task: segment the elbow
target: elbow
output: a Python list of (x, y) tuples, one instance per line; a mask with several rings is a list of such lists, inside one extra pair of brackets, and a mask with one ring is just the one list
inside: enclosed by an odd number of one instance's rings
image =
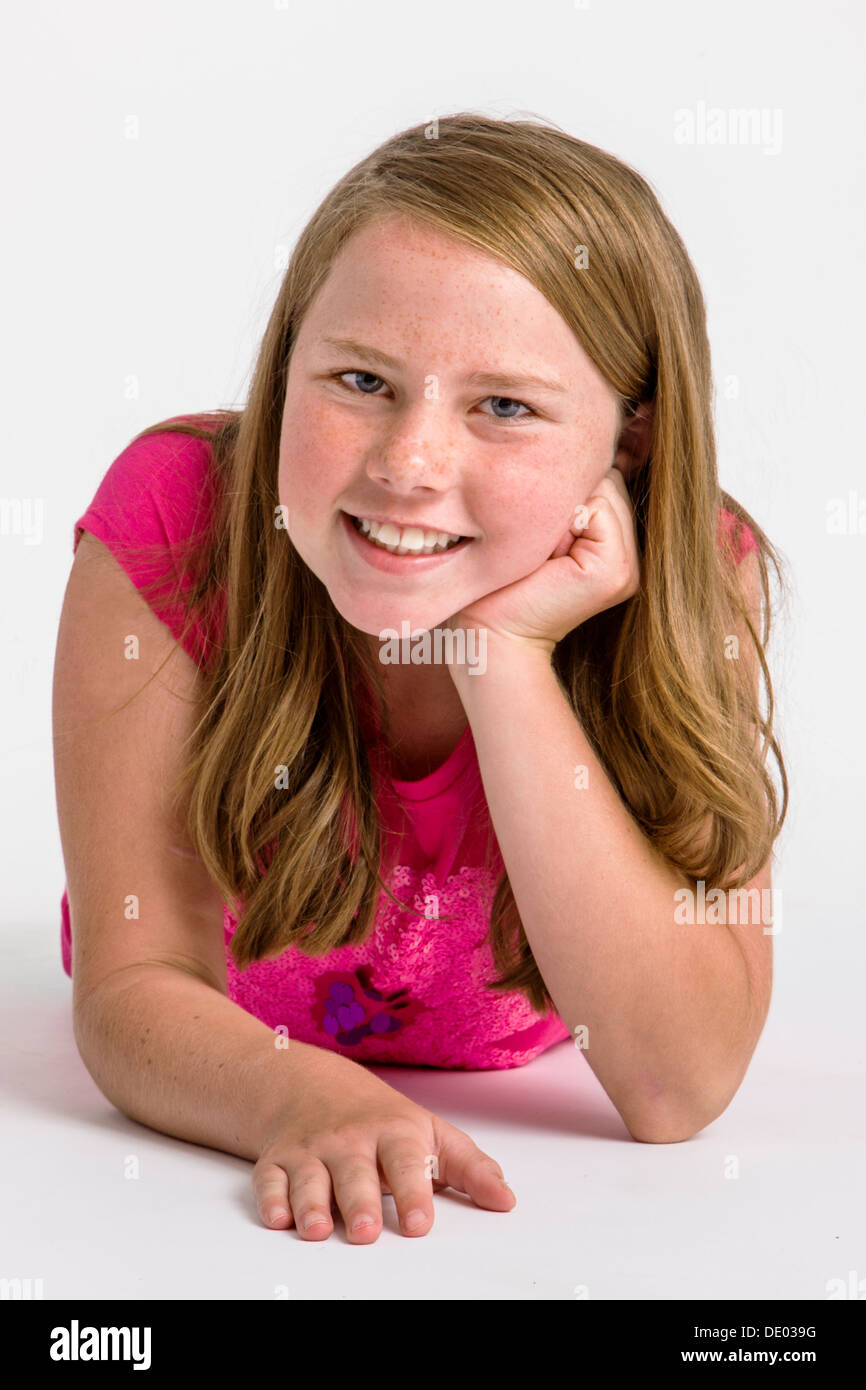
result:
[(688, 1121), (673, 1123), (669, 1120), (656, 1117), (649, 1123), (627, 1124), (631, 1138), (640, 1143), (661, 1144), (671, 1144), (683, 1142), (692, 1138), (711, 1121), (702, 1124)]
[(740, 1077), (735, 1085), (715, 1094), (705, 1092), (687, 1104), (657, 1095), (653, 1101), (620, 1113), (632, 1139), (642, 1143), (671, 1144), (683, 1142), (694, 1137), (716, 1120), (727, 1108), (739, 1086)]
[(109, 1095), (107, 1086), (104, 1039), (95, 1026), (93, 1019), (76, 1010), (73, 1014), (73, 1034), (80, 1059), (95, 1085), (106, 1099), (114, 1104), (113, 1098)]

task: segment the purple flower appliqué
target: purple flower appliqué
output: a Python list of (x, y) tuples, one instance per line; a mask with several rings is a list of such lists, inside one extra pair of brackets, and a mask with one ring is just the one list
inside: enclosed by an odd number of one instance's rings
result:
[(410, 999), (406, 990), (401, 988), (386, 995), (372, 986), (370, 966), (360, 966), (353, 972), (324, 972), (315, 981), (316, 999), (313, 1015), (325, 1033), (342, 1045), (356, 1044), (369, 1036), (383, 1037), (397, 1033), (420, 1012), (428, 1007), (420, 1001)]

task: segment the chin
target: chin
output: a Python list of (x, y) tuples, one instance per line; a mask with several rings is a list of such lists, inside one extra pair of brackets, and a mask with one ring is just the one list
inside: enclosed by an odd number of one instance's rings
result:
[(358, 630), (378, 638), (387, 628), (402, 637), (402, 623), (409, 623), (409, 634), (419, 630), (430, 631), (445, 624), (448, 618), (457, 611), (457, 606), (449, 606), (444, 609), (439, 604), (435, 608), (417, 603), (412, 607), (391, 603), (379, 607), (369, 606), (362, 609), (351, 596), (344, 604), (329, 591), (334, 606), (347, 623)]

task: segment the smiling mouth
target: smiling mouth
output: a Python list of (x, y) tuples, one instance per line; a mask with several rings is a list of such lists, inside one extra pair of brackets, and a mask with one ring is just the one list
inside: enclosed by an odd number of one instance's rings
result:
[[(469, 543), (471, 537), (446, 538), (446, 533), (436, 532), (419, 528), (411, 528), (422, 535), (424, 543), (406, 546), (402, 544), (383, 542), (377, 535), (386, 529), (381, 525), (365, 521), (346, 513), (354, 528), (362, 537), (375, 547), (395, 555), (410, 557), (422, 557), (440, 554)], [(394, 527), (390, 524), (390, 530), (384, 534), (393, 534)]]

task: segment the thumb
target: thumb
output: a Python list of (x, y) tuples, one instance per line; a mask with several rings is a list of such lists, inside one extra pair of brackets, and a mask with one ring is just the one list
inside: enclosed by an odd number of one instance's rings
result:
[(479, 1148), (469, 1136), (451, 1125), (442, 1133), (438, 1157), (439, 1167), (438, 1177), (451, 1187), (469, 1196), (478, 1206), (489, 1209), (508, 1209), (516, 1203), (516, 1197), (506, 1182), (501, 1168), (497, 1161)]

